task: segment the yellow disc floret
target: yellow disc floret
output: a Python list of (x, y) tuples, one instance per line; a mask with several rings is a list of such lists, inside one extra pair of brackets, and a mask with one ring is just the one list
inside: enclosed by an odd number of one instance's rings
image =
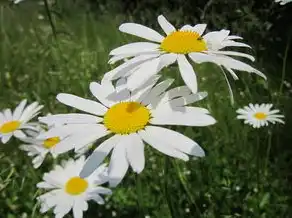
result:
[(262, 112), (258, 112), (254, 114), (254, 117), (259, 120), (263, 120), (266, 119), (267, 115), (267, 114)]
[(76, 177), (72, 177), (72, 178), (68, 180), (65, 186), (65, 190), (68, 194), (73, 195), (78, 195), (84, 192), (85, 192), (88, 187), (88, 182), (84, 179), (77, 176)]
[(199, 34), (197, 32), (189, 31), (175, 31), (168, 35), (162, 42), (160, 46), (161, 49), (166, 52), (172, 53), (183, 54), (187, 54), (193, 52), (199, 52), (207, 50), (207, 45), (203, 38), (201, 38)]
[(58, 137), (53, 137), (49, 138), (45, 140), (44, 139), (43, 146), (48, 149), (53, 147), (58, 143), (60, 142), (60, 138)]
[(18, 129), (21, 124), (21, 122), (17, 121), (10, 121), (5, 123), (1, 126), (0, 127), (0, 133), (5, 134), (12, 132)]
[(150, 117), (150, 113), (149, 109), (142, 105), (141, 103), (137, 102), (122, 102), (116, 104), (110, 108), (109, 108), (104, 117), (104, 124), (108, 129), (114, 133), (119, 134), (128, 134), (136, 132), (142, 129), (146, 126), (149, 121)]

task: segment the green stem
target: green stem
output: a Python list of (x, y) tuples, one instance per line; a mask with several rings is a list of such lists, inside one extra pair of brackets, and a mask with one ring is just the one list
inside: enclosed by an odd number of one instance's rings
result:
[(180, 216), (177, 216), (174, 208), (173, 203), (171, 199), (171, 194), (168, 188), (169, 171), (170, 165), (169, 157), (165, 156), (164, 161), (164, 192), (166, 199), (171, 215), (172, 218), (177, 218)]
[(138, 204), (140, 215), (141, 218), (144, 218), (145, 217), (145, 213), (143, 205), (142, 187), (142, 183), (140, 177), (141, 176), (137, 174), (136, 177), (136, 184), (137, 192), (138, 202), (137, 202)]
[(201, 212), (197, 204), (196, 203), (196, 202), (192, 195), (188, 186), (187, 185), (186, 179), (185, 178), (176, 161), (173, 161), (172, 163), (175, 168), (179, 179), (185, 191), (185, 192), (187, 195), (189, 202), (194, 206), (196, 210), (195, 211), (199, 218), (201, 216)]
[[(282, 71), (281, 82), (279, 90), (279, 97), (282, 94), (283, 86), (286, 74), (286, 68), (288, 55), (291, 41), (292, 29), (291, 29), (289, 34), (288, 39), (285, 50), (283, 61)], [(277, 105), (279, 104), (279, 99), (280, 99), (278, 96)]]
[(270, 154), (272, 141), (272, 131), (271, 131), (267, 134), (269, 134), (268, 139), (268, 145), (266, 153), (265, 165), (265, 169), (264, 167), (265, 171), (266, 171), (268, 164), (268, 162)]
[(45, 8), (46, 13), (51, 27), (53, 35), (56, 40), (57, 36), (57, 33), (54, 22), (53, 21), (52, 15), (50, 10), (49, 5), (47, 0), (43, 0)]

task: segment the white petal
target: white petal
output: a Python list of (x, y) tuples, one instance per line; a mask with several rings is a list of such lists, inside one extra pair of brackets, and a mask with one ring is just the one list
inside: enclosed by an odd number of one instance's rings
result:
[(69, 106), (73, 107), (79, 110), (83, 111), (96, 115), (104, 115), (107, 110), (107, 108), (101, 104), (95, 101), (90, 100), (79, 97), (74, 95), (63, 93), (57, 95), (57, 100), (66, 105)]
[(92, 82), (90, 84), (90, 90), (93, 95), (104, 105), (108, 107), (112, 106), (115, 102), (108, 98), (107, 99), (107, 96), (114, 92), (109, 91), (111, 90), (104, 89), (104, 86), (99, 84), (100, 83)]
[[(134, 56), (136, 56), (140, 54), (138, 50), (136, 53), (127, 54), (119, 55), (114, 56), (109, 59), (108, 64), (114, 64), (119, 61), (122, 60), (124, 60), (125, 62), (125, 60)], [(145, 53), (148, 54), (148, 52)]]
[(111, 187), (115, 187), (116, 186), (121, 182), (125, 175), (128, 169), (129, 165), (126, 155), (126, 145), (123, 140), (122, 137), (120, 143), (116, 146), (115, 147), (112, 153), (109, 168), (109, 183)]
[(144, 146), (144, 144), (140, 137), (140, 136), (135, 133), (131, 134), (127, 137), (127, 144), (126, 148), (127, 158), (134, 172), (138, 173), (138, 174), (142, 172), (145, 166)]
[(201, 100), (207, 97), (208, 93), (206, 92), (199, 92), (197, 93), (192, 93), (192, 94), (185, 97), (181, 97), (174, 99), (170, 100), (169, 103), (172, 107), (178, 107), (190, 104)]
[[(151, 90), (148, 94), (142, 101), (143, 104), (147, 105), (151, 103), (152, 104), (157, 104), (160, 99), (157, 97), (160, 95), (174, 82), (174, 79), (167, 79), (163, 81), (156, 85)], [(154, 101), (156, 100), (157, 102)]]
[(4, 134), (6, 135), (2, 135), (1, 140), (3, 144), (5, 144), (11, 139), (12, 135), (13, 134)]
[(22, 100), (18, 106), (16, 108), (13, 113), (13, 120), (19, 120), (26, 104), (27, 102), (27, 100), (25, 99), (23, 100)]
[(90, 199), (94, 200), (96, 203), (101, 204), (101, 205), (105, 203), (102, 197), (98, 195), (93, 195), (95, 196), (90, 196)]
[(197, 79), (196, 75), (192, 66), (188, 61), (184, 55), (178, 55), (178, 64), (179, 68), (182, 78), (187, 86), (190, 88), (193, 93), (196, 93), (198, 89)]
[(33, 159), (32, 164), (33, 162), (33, 167), (36, 169), (40, 167), (43, 162), (45, 158), (45, 156), (40, 155), (38, 156), (37, 156)]
[(20, 119), (22, 122), (26, 122), (33, 118), (35, 116), (36, 116), (39, 111), (40, 110), (44, 107), (43, 106), (38, 104), (38, 102), (35, 102), (31, 104), (25, 108), (20, 118)]
[(142, 25), (134, 23), (125, 23), (121, 25), (120, 24), (119, 30), (122, 32), (134, 35), (151, 41), (160, 42), (164, 39), (164, 37), (156, 31), (152, 29)]
[(175, 98), (183, 96), (187, 96), (191, 94), (191, 90), (186, 86), (182, 86), (178, 87), (171, 89), (163, 94), (161, 97), (161, 100), (159, 101), (159, 105), (157, 105), (157, 109), (159, 106), (160, 105), (162, 105), (167, 102)]
[(11, 109), (6, 109), (3, 111), (4, 115), (6, 121), (12, 121), (13, 120), (12, 113)]
[(177, 59), (177, 54), (171, 53), (166, 53), (168, 54), (164, 54), (159, 57), (160, 61), (160, 63), (159, 63), (157, 71), (159, 71), (163, 69), (163, 68), (168, 66), (174, 63)]
[(5, 118), (3, 112), (2, 114), (0, 110), (0, 125), (3, 125), (1, 124), (5, 122)]
[(158, 16), (158, 22), (160, 26), (167, 35), (168, 35), (172, 32), (176, 31), (175, 27), (162, 15)]
[(159, 58), (157, 58), (146, 62), (142, 64), (141, 65), (128, 79), (127, 83), (127, 87), (131, 90), (134, 90), (138, 88), (144, 84), (147, 80), (157, 73), (157, 71), (158, 65), (160, 61)]
[(137, 89), (131, 92), (131, 101), (136, 101), (141, 102), (148, 94), (151, 90), (153, 86), (154, 86), (161, 76), (162, 75), (155, 75), (148, 79), (148, 81), (144, 83), (144, 84)]
[(17, 138), (25, 138), (26, 136), (21, 130), (17, 130), (13, 132), (13, 135)]
[(145, 142), (146, 142), (154, 148), (163, 153), (169, 156), (170, 156), (181, 159), (185, 161), (189, 161), (189, 157), (185, 154), (175, 149), (170, 145), (166, 143), (165, 142), (162, 138), (164, 136), (160, 136), (158, 137), (155, 135), (150, 134), (153, 132), (149, 131), (148, 130), (148, 126), (144, 129), (146, 130), (139, 131), (139, 134)]
[(70, 150), (75, 147), (75, 151), (76, 151), (89, 144), (93, 143), (98, 139), (108, 134), (108, 133), (106, 129), (103, 125), (95, 124), (97, 125), (92, 125), (91, 124), (90, 129), (86, 129), (81, 132), (75, 134), (66, 138), (59, 143), (54, 147), (51, 150), (52, 153), (56, 155), (56, 154), (60, 154)]
[(87, 208), (88, 207), (86, 201), (85, 201), (82, 199), (78, 199), (78, 200), (76, 199), (74, 203), (73, 210), (73, 214), (74, 218), (83, 218), (83, 210)]
[(134, 42), (136, 43), (132, 43), (124, 45), (115, 49), (110, 52), (110, 55), (117, 55), (130, 54), (134, 54), (138, 52), (141, 54), (141, 53), (148, 52), (157, 51), (158, 48), (159, 50), (160, 45), (155, 43), (147, 42)]
[(144, 55), (140, 55), (133, 58), (120, 65), (114, 69), (108, 72), (104, 75), (104, 78), (108, 80), (113, 80), (117, 79), (121, 77), (128, 72), (141, 64), (154, 58), (155, 58), (160, 55), (160, 52), (157, 52), (157, 54)]
[(196, 32), (200, 35), (202, 35), (205, 30), (207, 26), (207, 24), (198, 24), (194, 26), (192, 30), (195, 32)]
[[(188, 107), (178, 107), (174, 110), (170, 108), (164, 107), (166, 108), (159, 108), (159, 110), (156, 110), (151, 113), (153, 117), (150, 121), (151, 124), (166, 125), (172, 125), (193, 126), (205, 126), (212, 125), (216, 123), (216, 120), (211, 116), (205, 113), (207, 109), (200, 110), (200, 108)], [(177, 110), (180, 109), (181, 111)]]
[(244, 57), (251, 60), (251, 61), (255, 61), (255, 58), (252, 56), (251, 55), (239, 52), (231, 51), (209, 51), (205, 53), (215, 54), (219, 54), (226, 55), (235, 56)]
[(93, 173), (103, 161), (104, 159), (110, 152), (118, 143), (120, 139), (120, 136), (118, 135), (114, 135), (116, 136), (111, 137), (98, 146), (88, 158), (86, 161), (84, 166), (80, 173), (80, 177), (84, 177), (83, 178), (87, 177)]
[(46, 132), (42, 132), (35, 138), (40, 140), (49, 138), (58, 136), (61, 137), (65, 137), (71, 134), (81, 132), (83, 131), (91, 128), (91, 126), (96, 126), (93, 124), (68, 124), (70, 125), (59, 126), (52, 128)]
[(112, 194), (112, 190), (107, 188), (100, 187), (96, 187), (95, 189), (94, 187), (94, 192), (96, 192), (100, 194), (103, 194), (108, 195)]
[(99, 117), (92, 115), (88, 114), (70, 113), (68, 114), (63, 114), (51, 115), (44, 117), (38, 117), (39, 121), (48, 125), (52, 125), (56, 124), (60, 125), (69, 124), (93, 124), (101, 122), (103, 119)]
[(235, 59), (231, 58), (227, 56), (222, 55), (218, 56), (205, 54), (201, 53), (190, 53), (189, 56), (194, 62), (201, 63), (206, 62), (210, 62), (214, 63), (218, 65), (222, 65), (224, 67), (228, 69), (232, 69), (250, 72), (251, 73), (255, 73), (260, 76), (266, 79), (266, 76), (262, 73), (249, 65)]
[(193, 31), (193, 27), (191, 25), (187, 24), (185, 25), (179, 29), (181, 30), (179, 31)]
[(154, 126), (148, 126), (147, 128), (147, 132), (153, 136), (157, 137), (157, 138), (161, 137), (161, 140), (165, 142), (165, 144), (167, 144), (178, 150), (187, 154), (199, 157), (201, 157), (205, 156), (205, 152), (204, 151), (196, 142), (182, 134), (172, 130), (160, 127)]
[(247, 44), (239, 42), (236, 42), (231, 40), (227, 40), (225, 41), (224, 41), (221, 43), (222, 47), (245, 47), (250, 48), (252, 47)]

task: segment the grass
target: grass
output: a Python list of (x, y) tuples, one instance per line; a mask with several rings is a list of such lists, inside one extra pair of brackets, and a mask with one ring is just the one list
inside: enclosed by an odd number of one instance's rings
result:
[[(270, 80), (266, 83), (256, 76), (240, 73), (240, 81), (232, 82), (235, 98), (235, 104), (231, 106), (227, 87), (220, 69), (213, 65), (204, 64), (194, 66), (200, 79), (200, 89), (208, 91), (210, 96), (198, 104), (209, 109), (218, 122), (213, 126), (202, 128), (180, 127), (176, 129), (197, 141), (206, 150), (206, 158), (185, 162), (164, 156), (148, 146), (146, 150), (146, 167), (142, 174), (136, 176), (130, 170), (122, 183), (115, 190), (104, 206), (91, 204), (84, 217), (156, 217), (160, 218), (197, 217), (211, 218), (256, 217), (268, 218), (273, 217), (292, 217), (291, 196), (291, 147), (288, 146), (291, 141), (291, 115), (292, 103), (288, 88), (284, 88), (282, 93), (278, 92), (281, 82), (280, 75), (274, 76), (273, 72), (265, 72)], [(0, 6), (0, 88), (0, 108), (14, 107), (21, 99), (26, 98), (31, 102), (35, 100), (39, 101), (46, 106), (41, 114), (65, 112), (71, 110), (56, 101), (55, 96), (61, 91), (91, 98), (88, 85), (92, 81), (97, 81), (112, 67), (107, 64), (109, 51), (117, 46), (134, 39), (118, 32), (117, 27), (123, 20), (123, 16), (111, 16), (97, 17), (73, 6), (63, 13), (61, 19), (55, 16), (54, 20), (58, 34), (55, 41), (47, 21), (39, 18), (39, 14), (45, 15), (41, 7), (29, 2), (16, 7)], [(18, 149), (19, 141), (15, 140), (0, 146), (0, 215), (8, 218), (31, 217), (54, 217), (51, 213), (44, 216), (39, 213), (36, 197), (42, 192), (34, 187), (41, 179), (43, 173), (49, 171), (54, 164), (65, 158), (72, 157), (72, 153), (62, 156), (57, 160), (48, 159), (40, 169), (33, 169), (30, 158)], [(235, 119), (236, 115), (235, 110), (249, 103), (263, 103), (267, 102), (278, 103), (278, 107), (286, 117), (286, 126), (278, 125), (256, 130)], [(177, 72), (177, 67), (172, 67), (164, 71), (164, 75), (174, 77), (176, 86), (183, 84)], [(262, 62), (264, 65), (274, 64)], [(277, 69), (278, 73), (283, 69)]]

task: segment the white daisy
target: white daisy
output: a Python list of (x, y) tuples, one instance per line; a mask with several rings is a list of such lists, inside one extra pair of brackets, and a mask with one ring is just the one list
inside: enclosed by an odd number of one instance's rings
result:
[(49, 189), (50, 191), (38, 197), (38, 200), (41, 204), (41, 212), (45, 214), (49, 209), (54, 208), (54, 213), (56, 218), (61, 218), (67, 214), (72, 208), (74, 218), (83, 218), (83, 211), (87, 211), (88, 207), (87, 201), (93, 200), (99, 204), (104, 204), (104, 200), (99, 194), (108, 195), (112, 193), (110, 189), (101, 187), (100, 185), (108, 181), (107, 168), (105, 164), (98, 167), (90, 176), (81, 178), (79, 174), (85, 163), (85, 157), (81, 156), (78, 160), (69, 159), (68, 161), (62, 162), (61, 166), (57, 165), (54, 170), (44, 174), (43, 179), (44, 181), (37, 184), (37, 188)]
[(89, 175), (104, 159), (113, 149), (109, 169), (110, 185), (115, 186), (121, 181), (130, 165), (136, 173), (140, 173), (144, 168), (145, 163), (144, 150), (144, 141), (164, 154), (187, 161), (189, 158), (187, 154), (200, 157), (204, 156), (204, 152), (198, 144), (189, 138), (179, 133), (172, 130), (157, 126), (160, 125), (208, 126), (216, 122), (207, 109), (196, 107), (187, 106), (185, 105), (198, 101), (208, 95), (204, 92), (193, 94), (186, 86), (178, 87), (165, 92), (174, 80), (169, 79), (155, 85), (159, 77), (154, 77), (137, 90), (131, 93), (126, 87), (126, 80), (122, 79), (118, 80), (116, 89), (109, 80), (103, 79), (100, 84), (95, 82), (90, 84), (90, 89), (92, 93), (100, 102), (81, 98), (70, 94), (58, 94), (57, 99), (62, 103), (91, 114), (76, 114), (73, 116), (69, 114), (61, 114), (38, 118), (43, 122), (49, 124), (53, 123), (66, 124), (65, 126), (53, 129), (44, 134), (46, 138), (61, 132), (74, 132), (51, 150), (57, 154), (74, 148), (79, 149), (83, 146), (94, 142), (98, 139), (107, 135), (112, 134), (114, 135), (106, 140), (94, 150), (82, 172), (81, 176)]
[(247, 64), (229, 56), (236, 56), (246, 58), (254, 62), (254, 57), (248, 54), (238, 52), (221, 50), (227, 47), (251, 47), (248, 45), (234, 40), (243, 38), (233, 35), (229, 35), (229, 30), (214, 31), (203, 35), (207, 25), (205, 24), (199, 24), (194, 26), (188, 25), (184, 25), (181, 29), (177, 30), (173, 25), (168, 22), (164, 16), (160, 15), (157, 21), (167, 36), (163, 36), (154, 30), (142, 25), (134, 23), (124, 23), (119, 28), (120, 31), (130, 34), (152, 41), (153, 42), (138, 42), (132, 43), (116, 48), (109, 53), (114, 56), (110, 59), (109, 63), (114, 63), (125, 58), (134, 57), (104, 75), (109, 79), (112, 80), (127, 76), (129, 77), (127, 86), (130, 90), (134, 90), (143, 84), (148, 78), (157, 73), (163, 68), (177, 62), (181, 76), (187, 86), (191, 89), (194, 94), (198, 90), (196, 74), (192, 66), (187, 59), (187, 56), (196, 63), (211, 62), (224, 67), (230, 72), (234, 79), (239, 79), (233, 70), (248, 71), (246, 72), (255, 73), (266, 79), (264, 74)]
[(236, 111), (239, 115), (236, 117), (239, 119), (244, 119), (244, 123), (253, 126), (253, 128), (259, 128), (263, 126), (268, 126), (269, 121), (273, 124), (277, 122), (285, 124), (284, 123), (284, 121), (280, 118), (284, 118), (284, 115), (276, 114), (280, 111), (278, 110), (269, 110), (271, 109), (273, 105), (271, 104), (260, 104), (262, 105), (257, 104), (253, 105), (254, 104), (249, 104), (249, 106), (245, 106), (243, 109), (239, 109)]
[[(22, 141), (28, 143), (26, 144), (22, 144), (19, 148), (22, 150), (26, 151), (28, 155), (29, 156), (33, 157), (32, 163), (33, 163), (34, 168), (38, 168), (43, 162), (47, 154), (51, 153), (55, 159), (57, 155), (51, 152), (52, 148), (56, 146), (65, 136), (61, 137), (57, 136), (48, 138), (39, 138), (37, 134), (35, 137), (31, 137), (21, 138)], [(43, 131), (38, 134), (42, 134), (46, 131)]]
[(35, 102), (29, 105), (25, 108), (27, 101), (23, 100), (16, 108), (13, 113), (12, 113), (11, 109), (6, 109), (1, 112), (0, 113), (0, 137), (3, 144), (7, 143), (12, 136), (14, 136), (18, 138), (22, 138), (27, 136), (25, 134), (22, 130), (26, 129), (30, 129), (34, 130), (38, 129), (38, 123), (28, 123), (29, 121), (37, 115), (42, 108), (43, 106), (38, 104), (38, 102)]
[(292, 0), (275, 0), (275, 2), (281, 4), (279, 5), (284, 5), (290, 2), (292, 2)]

